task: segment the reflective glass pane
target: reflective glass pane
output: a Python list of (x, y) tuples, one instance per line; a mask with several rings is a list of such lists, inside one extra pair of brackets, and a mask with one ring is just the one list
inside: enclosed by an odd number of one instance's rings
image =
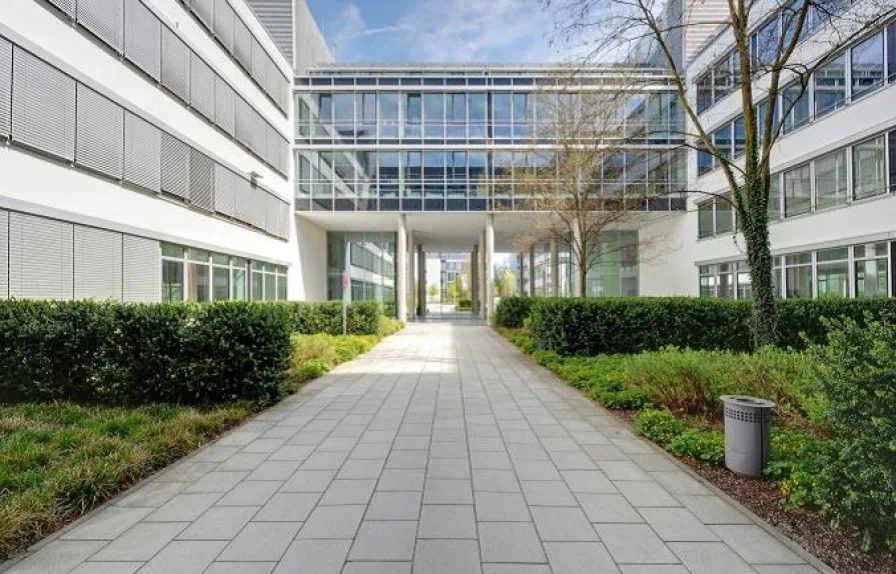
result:
[(884, 67), (884, 49), (883, 34), (878, 33), (852, 49), (851, 54), (852, 94), (854, 99), (860, 97), (882, 85), (885, 76)]

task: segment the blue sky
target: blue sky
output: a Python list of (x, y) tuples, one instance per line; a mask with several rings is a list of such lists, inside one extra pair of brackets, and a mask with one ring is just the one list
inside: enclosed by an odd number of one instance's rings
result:
[(306, 0), (338, 61), (343, 62), (544, 62), (559, 60), (556, 51), (550, 47), (550, 19), (537, 0)]

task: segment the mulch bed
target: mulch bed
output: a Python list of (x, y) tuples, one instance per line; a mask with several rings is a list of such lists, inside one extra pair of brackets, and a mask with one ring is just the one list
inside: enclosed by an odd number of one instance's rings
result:
[[(808, 509), (785, 509), (782, 493), (777, 483), (770, 480), (748, 478), (725, 469), (697, 461), (679, 459), (701, 476), (762, 519), (773, 526), (841, 574), (896, 574), (896, 554), (880, 550), (868, 554), (861, 550), (862, 535), (856, 528), (844, 527), (833, 531), (828, 519)], [(611, 411), (628, 424), (632, 423), (638, 411)]]

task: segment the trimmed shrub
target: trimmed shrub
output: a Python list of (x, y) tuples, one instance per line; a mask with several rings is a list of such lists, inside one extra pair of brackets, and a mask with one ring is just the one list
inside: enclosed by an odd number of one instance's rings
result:
[[(338, 301), (316, 302), (295, 302), (291, 301), (271, 303), (287, 315), (291, 332), (306, 334), (327, 333), (333, 335), (342, 335), (342, 303)], [(359, 301), (348, 304), (347, 314), (347, 333), (357, 335), (380, 334), (380, 319), (383, 315), (383, 309), (379, 303), (372, 301)]]
[(691, 458), (719, 466), (724, 460), (724, 437), (721, 431), (704, 428), (697, 423), (680, 418), (666, 410), (646, 410), (639, 413), (635, 419), (635, 428), (641, 434), (681, 458)]
[(87, 301), (29, 301), (5, 300), (0, 303), (0, 402), (65, 400), (83, 403), (96, 402), (126, 404), (161, 402), (188, 404), (209, 404), (237, 400), (270, 401), (278, 397), (278, 386), (284, 376), (290, 351), (289, 328), (285, 315), (277, 308), (265, 303), (232, 302), (205, 304), (127, 304)]
[(472, 310), (472, 301), (469, 299), (459, 299), (456, 306), (457, 310)]
[[(682, 348), (752, 351), (749, 326), (751, 314), (750, 302), (700, 298), (672, 297), (668, 298), (540, 298), (529, 301), (532, 336), (537, 347), (564, 355), (593, 355), (605, 353), (636, 353), (648, 350), (656, 350), (669, 345)], [(840, 299), (800, 300), (779, 300), (780, 326), (780, 346), (803, 350), (808, 342), (823, 342), (825, 334), (823, 318), (849, 317), (860, 320), (867, 312), (878, 318), (896, 314), (896, 299)], [(511, 303), (514, 307), (513, 320), (521, 325), (526, 316), (522, 304)]]
[(503, 297), (500, 301), (495, 311), (494, 318), (495, 325), (502, 327), (513, 328), (519, 328), (523, 326), (524, 320), (530, 316), (532, 305), (538, 299), (531, 297)]

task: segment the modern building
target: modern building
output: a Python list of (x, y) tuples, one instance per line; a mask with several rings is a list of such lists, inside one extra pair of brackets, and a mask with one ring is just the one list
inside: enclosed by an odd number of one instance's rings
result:
[[(684, 145), (689, 128), (668, 71), (646, 43), (640, 65), (591, 67), (574, 73), (559, 65), (335, 64), (304, 0), (0, 0), (0, 297), (121, 300), (340, 299), (344, 274), (348, 272), (352, 298), (383, 301), (401, 317), (425, 312), (426, 254), (469, 253), (472, 299), (490, 313), (495, 253), (514, 253), (522, 293), (542, 295), (572, 294), (576, 280), (571, 255), (552, 242), (519, 245), (545, 208), (524, 182), (550, 179), (562, 151), (550, 124), (559, 105), (574, 109), (588, 99), (620, 94), (614, 153), (604, 161), (597, 186), (609, 197), (649, 195), (637, 217), (604, 233), (602, 243), (611, 247), (587, 276), (588, 295), (694, 295), (743, 298), (751, 293), (742, 241), (725, 195), (725, 178), (710, 158)], [(776, 280), (781, 297), (894, 295), (896, 250), (896, 24), (868, 31), (844, 50), (828, 55), (832, 26), (818, 25), (809, 30), (794, 59), (801, 62), (829, 57), (781, 125), (784, 132), (771, 158), (776, 188), (772, 230)], [(692, 4), (679, 0), (668, 4), (663, 18), (684, 23), (671, 42), (703, 121), (734, 158), (744, 148), (730, 31), (715, 24), (727, 8), (723, 0)], [(770, 13), (755, 24), (753, 46), (765, 45), (782, 33), (781, 15)], [(860, 10), (865, 2), (844, 3), (845, 11)]]

